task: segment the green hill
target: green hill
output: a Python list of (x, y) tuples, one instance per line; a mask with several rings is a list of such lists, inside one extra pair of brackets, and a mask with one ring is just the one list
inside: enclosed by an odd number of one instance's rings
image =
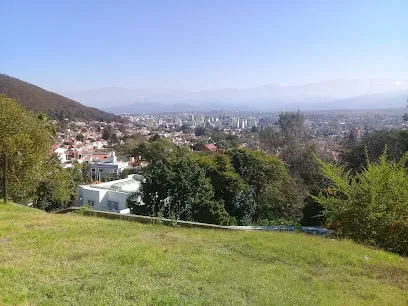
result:
[(119, 120), (117, 116), (100, 110), (98, 109), (85, 106), (77, 102), (23, 81), (16, 78), (11, 77), (4, 74), (0, 74), (0, 94), (6, 94), (8, 97), (16, 99), (25, 107), (29, 110), (36, 112), (42, 112), (47, 114), (57, 120), (62, 120), (66, 118), (70, 120), (83, 121), (107, 121), (107, 122)]
[(334, 305), (408, 305), (408, 259), (382, 251), (374, 250), (349, 242), (291, 233), (221, 231), (170, 227), (139, 224), (134, 222), (87, 217), (76, 214), (68, 215), (48, 214), (37, 210), (11, 204), (0, 204), (0, 305)]

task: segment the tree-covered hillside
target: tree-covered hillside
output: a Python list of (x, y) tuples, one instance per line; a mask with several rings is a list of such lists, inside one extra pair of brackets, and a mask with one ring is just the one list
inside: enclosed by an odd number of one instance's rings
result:
[(102, 121), (113, 121), (118, 119), (118, 117), (112, 114), (104, 112), (98, 109), (85, 106), (77, 102), (29, 83), (23, 81), (4, 74), (0, 74), (0, 94), (4, 94), (9, 97), (15, 99), (30, 111), (45, 113), (54, 119), (58, 120), (62, 120), (66, 118), (70, 120), (83, 121), (91, 121), (95, 120)]

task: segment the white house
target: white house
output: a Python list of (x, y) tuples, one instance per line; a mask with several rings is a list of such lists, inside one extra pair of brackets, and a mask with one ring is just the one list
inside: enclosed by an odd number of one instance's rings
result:
[(111, 152), (106, 160), (101, 161), (98, 159), (91, 163), (91, 175), (93, 179), (98, 181), (116, 179), (114, 178), (119, 178), (123, 170), (131, 167), (128, 161), (124, 162), (122, 161), (118, 161), (115, 152)]
[(127, 201), (128, 197), (139, 190), (143, 179), (141, 175), (129, 175), (128, 178), (103, 183), (88, 185), (79, 185), (79, 199), (80, 197), (79, 205), (85, 205), (95, 210), (108, 211), (113, 211), (123, 213), (129, 213), (129, 209), (127, 207)]
[(65, 148), (58, 147), (60, 148), (56, 148), (54, 152), (58, 157), (61, 162), (61, 163), (65, 163), (68, 160), (66, 150)]

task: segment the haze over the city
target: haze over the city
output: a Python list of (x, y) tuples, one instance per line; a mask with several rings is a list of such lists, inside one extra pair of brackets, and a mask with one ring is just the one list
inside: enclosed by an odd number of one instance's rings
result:
[(179, 1), (172, 3), (165, 1), (152, 1), (141, 3), (126, 1), (122, 3), (91, 1), (73, 1), (56, 3), (52, 1), (12, 1), (2, 4), (1, 19), (8, 27), (2, 29), (2, 40), (0, 72), (20, 78), (74, 99), (82, 103), (116, 112), (132, 111), (131, 105), (149, 104), (146, 109), (156, 109), (175, 104), (186, 110), (220, 107), (244, 109), (275, 110), (284, 105), (290, 108), (342, 108), (403, 107), (408, 92), (407, 61), (408, 40), (403, 39), (408, 23), (406, 16), (408, 5), (407, 1), (319, 1), (318, 5), (313, 5), (308, 1), (285, 2), (279, 1), (207, 1), (201, 2)]

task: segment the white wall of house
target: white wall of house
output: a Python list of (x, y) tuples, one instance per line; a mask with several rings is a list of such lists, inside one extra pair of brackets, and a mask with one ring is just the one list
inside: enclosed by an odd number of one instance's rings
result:
[[(119, 212), (127, 209), (127, 198), (140, 188), (140, 181), (137, 181), (143, 177), (135, 175), (131, 175), (126, 179), (109, 182), (95, 185), (83, 185), (79, 186), (79, 196), (80, 198), (79, 205), (85, 205), (95, 210), (108, 211), (115, 211)], [(114, 190), (119, 188), (119, 190)]]
[(54, 151), (55, 153), (58, 157), (61, 163), (65, 163), (68, 159), (67, 158), (66, 149), (62, 148), (58, 148)]

